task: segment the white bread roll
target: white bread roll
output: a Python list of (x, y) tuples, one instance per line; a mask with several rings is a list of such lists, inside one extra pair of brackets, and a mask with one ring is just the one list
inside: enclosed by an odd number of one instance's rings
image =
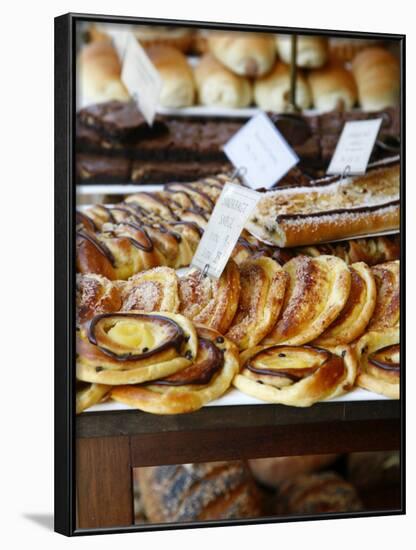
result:
[(80, 103), (83, 104), (87, 101), (91, 103), (98, 103), (112, 100), (129, 101), (129, 93), (123, 84), (120, 79), (121, 67), (118, 56), (110, 41), (104, 40), (100, 40), (84, 46), (80, 53), (78, 63), (78, 92), (80, 99)]
[(398, 60), (388, 51), (382, 48), (375, 47), (366, 49), (359, 53), (354, 59), (352, 65), (352, 70), (357, 83), (359, 103), (364, 110), (370, 111), (383, 109), (390, 106), (394, 106), (398, 104), (400, 95), (400, 65)]
[[(328, 43), (327, 38), (315, 36), (297, 36), (297, 66), (304, 68), (317, 68), (322, 66), (326, 63), (328, 56)], [(282, 61), (289, 64), (291, 61), (291, 35), (280, 35), (276, 37), (276, 44), (279, 55)]]
[(353, 75), (348, 70), (338, 63), (329, 63), (322, 68), (311, 71), (308, 76), (308, 80), (312, 96), (313, 106), (321, 112), (330, 111), (337, 108), (348, 110), (352, 108), (357, 101), (357, 87)]
[[(282, 112), (286, 111), (290, 101), (290, 70), (288, 66), (281, 62), (277, 62), (272, 71), (267, 75), (256, 80), (254, 84), (254, 96), (256, 104), (262, 109), (271, 111)], [(309, 86), (303, 75), (298, 72), (297, 76), (296, 95), (296, 102), (297, 106), (303, 109), (310, 107), (311, 103), (311, 96)]]
[(194, 104), (195, 97), (195, 85), (192, 70), (188, 63), (186, 56), (180, 51), (172, 47), (164, 45), (153, 45), (146, 49), (146, 51), (151, 61), (158, 71), (162, 80), (162, 88), (159, 103), (164, 107), (173, 108), (186, 107)]
[(208, 47), (211, 52), (216, 58), (220, 62), (236, 74), (251, 77), (255, 77), (264, 75), (272, 68), (276, 55), (274, 44), (274, 38), (270, 35), (249, 33), (219, 32), (208, 35)]
[(184, 27), (172, 27), (148, 25), (135, 25), (132, 29), (133, 35), (138, 39), (142, 46), (146, 48), (155, 45), (163, 45), (173, 47), (185, 53), (189, 52), (193, 44), (195, 32), (193, 29), (188, 29)]
[(204, 105), (212, 105), (233, 108), (240, 108), (248, 106), (252, 100), (252, 86), (249, 80), (245, 77), (234, 74), (215, 59), (211, 54), (204, 55), (199, 64), (195, 67), (194, 72), (198, 92), (199, 102)]

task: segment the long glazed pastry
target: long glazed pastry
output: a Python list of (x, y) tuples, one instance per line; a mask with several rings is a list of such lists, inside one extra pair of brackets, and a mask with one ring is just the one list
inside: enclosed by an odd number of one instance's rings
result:
[(298, 187), (273, 191), (268, 193), (260, 200), (254, 213), (245, 227), (255, 236), (269, 243), (282, 247), (300, 246), (384, 231), (399, 230), (400, 216), (399, 194), (400, 188), (400, 164), (390, 166), (377, 168), (362, 176), (341, 178), (335, 177), (333, 183), (300, 188)]

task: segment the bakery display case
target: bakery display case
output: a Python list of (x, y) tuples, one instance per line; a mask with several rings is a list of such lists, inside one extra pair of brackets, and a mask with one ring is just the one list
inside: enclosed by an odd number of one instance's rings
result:
[[(59, 140), (67, 145), (67, 154), (57, 158), (57, 190), (69, 203), (57, 203), (57, 251), (65, 251), (66, 273), (57, 276), (73, 299), (56, 298), (60, 340), (57, 361), (57, 419), (67, 418), (58, 437), (67, 450), (65, 479), (57, 472), (67, 508), (58, 516), (57, 530), (66, 534), (282, 521), (323, 517), (345, 517), (403, 513), (403, 378), (400, 322), (402, 297), (403, 141), (402, 36), (253, 27), (115, 19), (91, 16), (70, 16), (55, 20), (63, 41), (69, 36), (74, 49), (60, 60), (72, 80), (64, 95), (68, 102), (58, 106)], [(226, 147), (260, 112), (297, 161), (269, 186), (256, 185), (256, 176), (232, 159)], [(357, 128), (341, 170), (330, 172), (330, 162), (338, 156), (346, 127)], [(364, 145), (371, 140), (364, 170), (354, 170)], [(145, 95), (154, 70), (157, 76), (158, 95)], [(209, 268), (224, 255), (224, 267), (215, 277)], [(143, 86), (133, 91), (127, 72), (134, 73)], [(130, 44), (137, 55), (137, 66), (127, 63)], [(366, 137), (366, 124), (378, 125), (373, 139)], [(238, 217), (243, 229), (233, 238), (232, 231)], [(275, 145), (259, 140), (265, 154)], [(246, 209), (249, 193), (256, 199), (250, 211)], [(267, 173), (269, 167), (265, 159), (256, 168)], [(248, 144), (245, 155), (255, 156)]]

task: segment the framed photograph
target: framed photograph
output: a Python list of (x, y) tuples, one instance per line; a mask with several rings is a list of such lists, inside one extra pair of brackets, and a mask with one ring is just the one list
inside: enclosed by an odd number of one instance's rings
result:
[(405, 35), (353, 32), (70, 14), (55, 18), (55, 531), (68, 536), (76, 535), (396, 514), (405, 513), (404, 422), (404, 328), (405, 80)]

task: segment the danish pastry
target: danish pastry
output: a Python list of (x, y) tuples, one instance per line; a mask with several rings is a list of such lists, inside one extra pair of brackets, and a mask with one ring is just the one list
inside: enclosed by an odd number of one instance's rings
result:
[(202, 327), (197, 327), (198, 341), (198, 351), (195, 359), (190, 365), (172, 375), (159, 379), (148, 384), (119, 386), (112, 390), (111, 396), (114, 400), (122, 402), (139, 409), (156, 414), (174, 414), (190, 412), (198, 409), (208, 402), (218, 398), (231, 386), (232, 380), (239, 370), (238, 351), (235, 345), (216, 331)]
[(400, 263), (399, 260), (377, 265), (372, 267), (372, 272), (375, 279), (377, 290), (377, 297), (375, 309), (372, 317), (368, 326), (368, 330), (378, 330), (398, 326), (400, 321)]
[(260, 258), (244, 261), (239, 265), (241, 290), (237, 310), (229, 330), (225, 335), (241, 349), (245, 349), (257, 345), (275, 325), (283, 302), (288, 275), (275, 261), (269, 258)]
[(302, 407), (310, 406), (316, 402), (334, 397), (347, 390), (351, 387), (356, 375), (356, 360), (355, 355), (350, 347), (340, 347), (330, 351), (325, 349), (309, 346), (298, 346), (276, 345), (274, 346), (258, 346), (245, 351), (240, 356), (240, 362), (242, 369), (233, 380), (233, 385), (242, 392), (267, 402)]
[(359, 363), (359, 372), (356, 381), (357, 386), (376, 393), (395, 399), (399, 399), (400, 395), (400, 358), (399, 327), (381, 329), (367, 332), (356, 344), (356, 351)]
[(324, 255), (314, 258), (303, 256), (295, 257), (283, 266), (284, 271), (288, 274), (289, 278), (283, 306), (277, 324), (264, 340), (263, 344), (273, 344), (282, 343), (294, 345), (302, 345), (315, 339), (323, 333), (337, 317), (343, 309), (348, 298), (351, 284), (351, 277), (348, 267), (343, 260), (334, 256)]
[(76, 279), (76, 322), (78, 326), (89, 320), (97, 314), (112, 312), (120, 310), (122, 304), (122, 300), (119, 289), (114, 283), (102, 276), (89, 273), (91, 274), (77, 274)]
[(139, 273), (133, 276), (125, 282), (120, 282), (123, 303), (121, 308), (114, 309), (111, 311), (117, 311), (121, 309), (122, 311), (139, 310), (147, 312), (164, 311), (176, 313), (179, 307), (178, 280), (175, 270), (168, 267), (158, 267)]
[(237, 310), (240, 294), (240, 274), (237, 265), (231, 259), (227, 264), (219, 280), (215, 280), (208, 277), (204, 277), (199, 269), (193, 269), (186, 275), (179, 280), (179, 290), (180, 304), (179, 311), (188, 318), (199, 324), (209, 327), (223, 334), (226, 333), (230, 326)]
[(79, 414), (85, 410), (100, 402), (110, 391), (112, 387), (108, 385), (82, 382), (77, 380), (76, 387), (76, 414)]
[(333, 323), (315, 340), (315, 344), (324, 347), (350, 343), (358, 338), (363, 334), (370, 319), (373, 314), (376, 303), (376, 287), (371, 269), (364, 262), (361, 262), (350, 265), (351, 281), (350, 292), (346, 303), (343, 309)]
[(148, 313), (132, 311), (103, 314), (94, 317), (77, 335), (77, 358), (76, 373), (78, 379), (87, 382), (114, 385), (140, 383), (168, 376), (189, 365), (195, 360), (197, 349), (197, 336), (192, 323), (181, 315), (170, 313)]

